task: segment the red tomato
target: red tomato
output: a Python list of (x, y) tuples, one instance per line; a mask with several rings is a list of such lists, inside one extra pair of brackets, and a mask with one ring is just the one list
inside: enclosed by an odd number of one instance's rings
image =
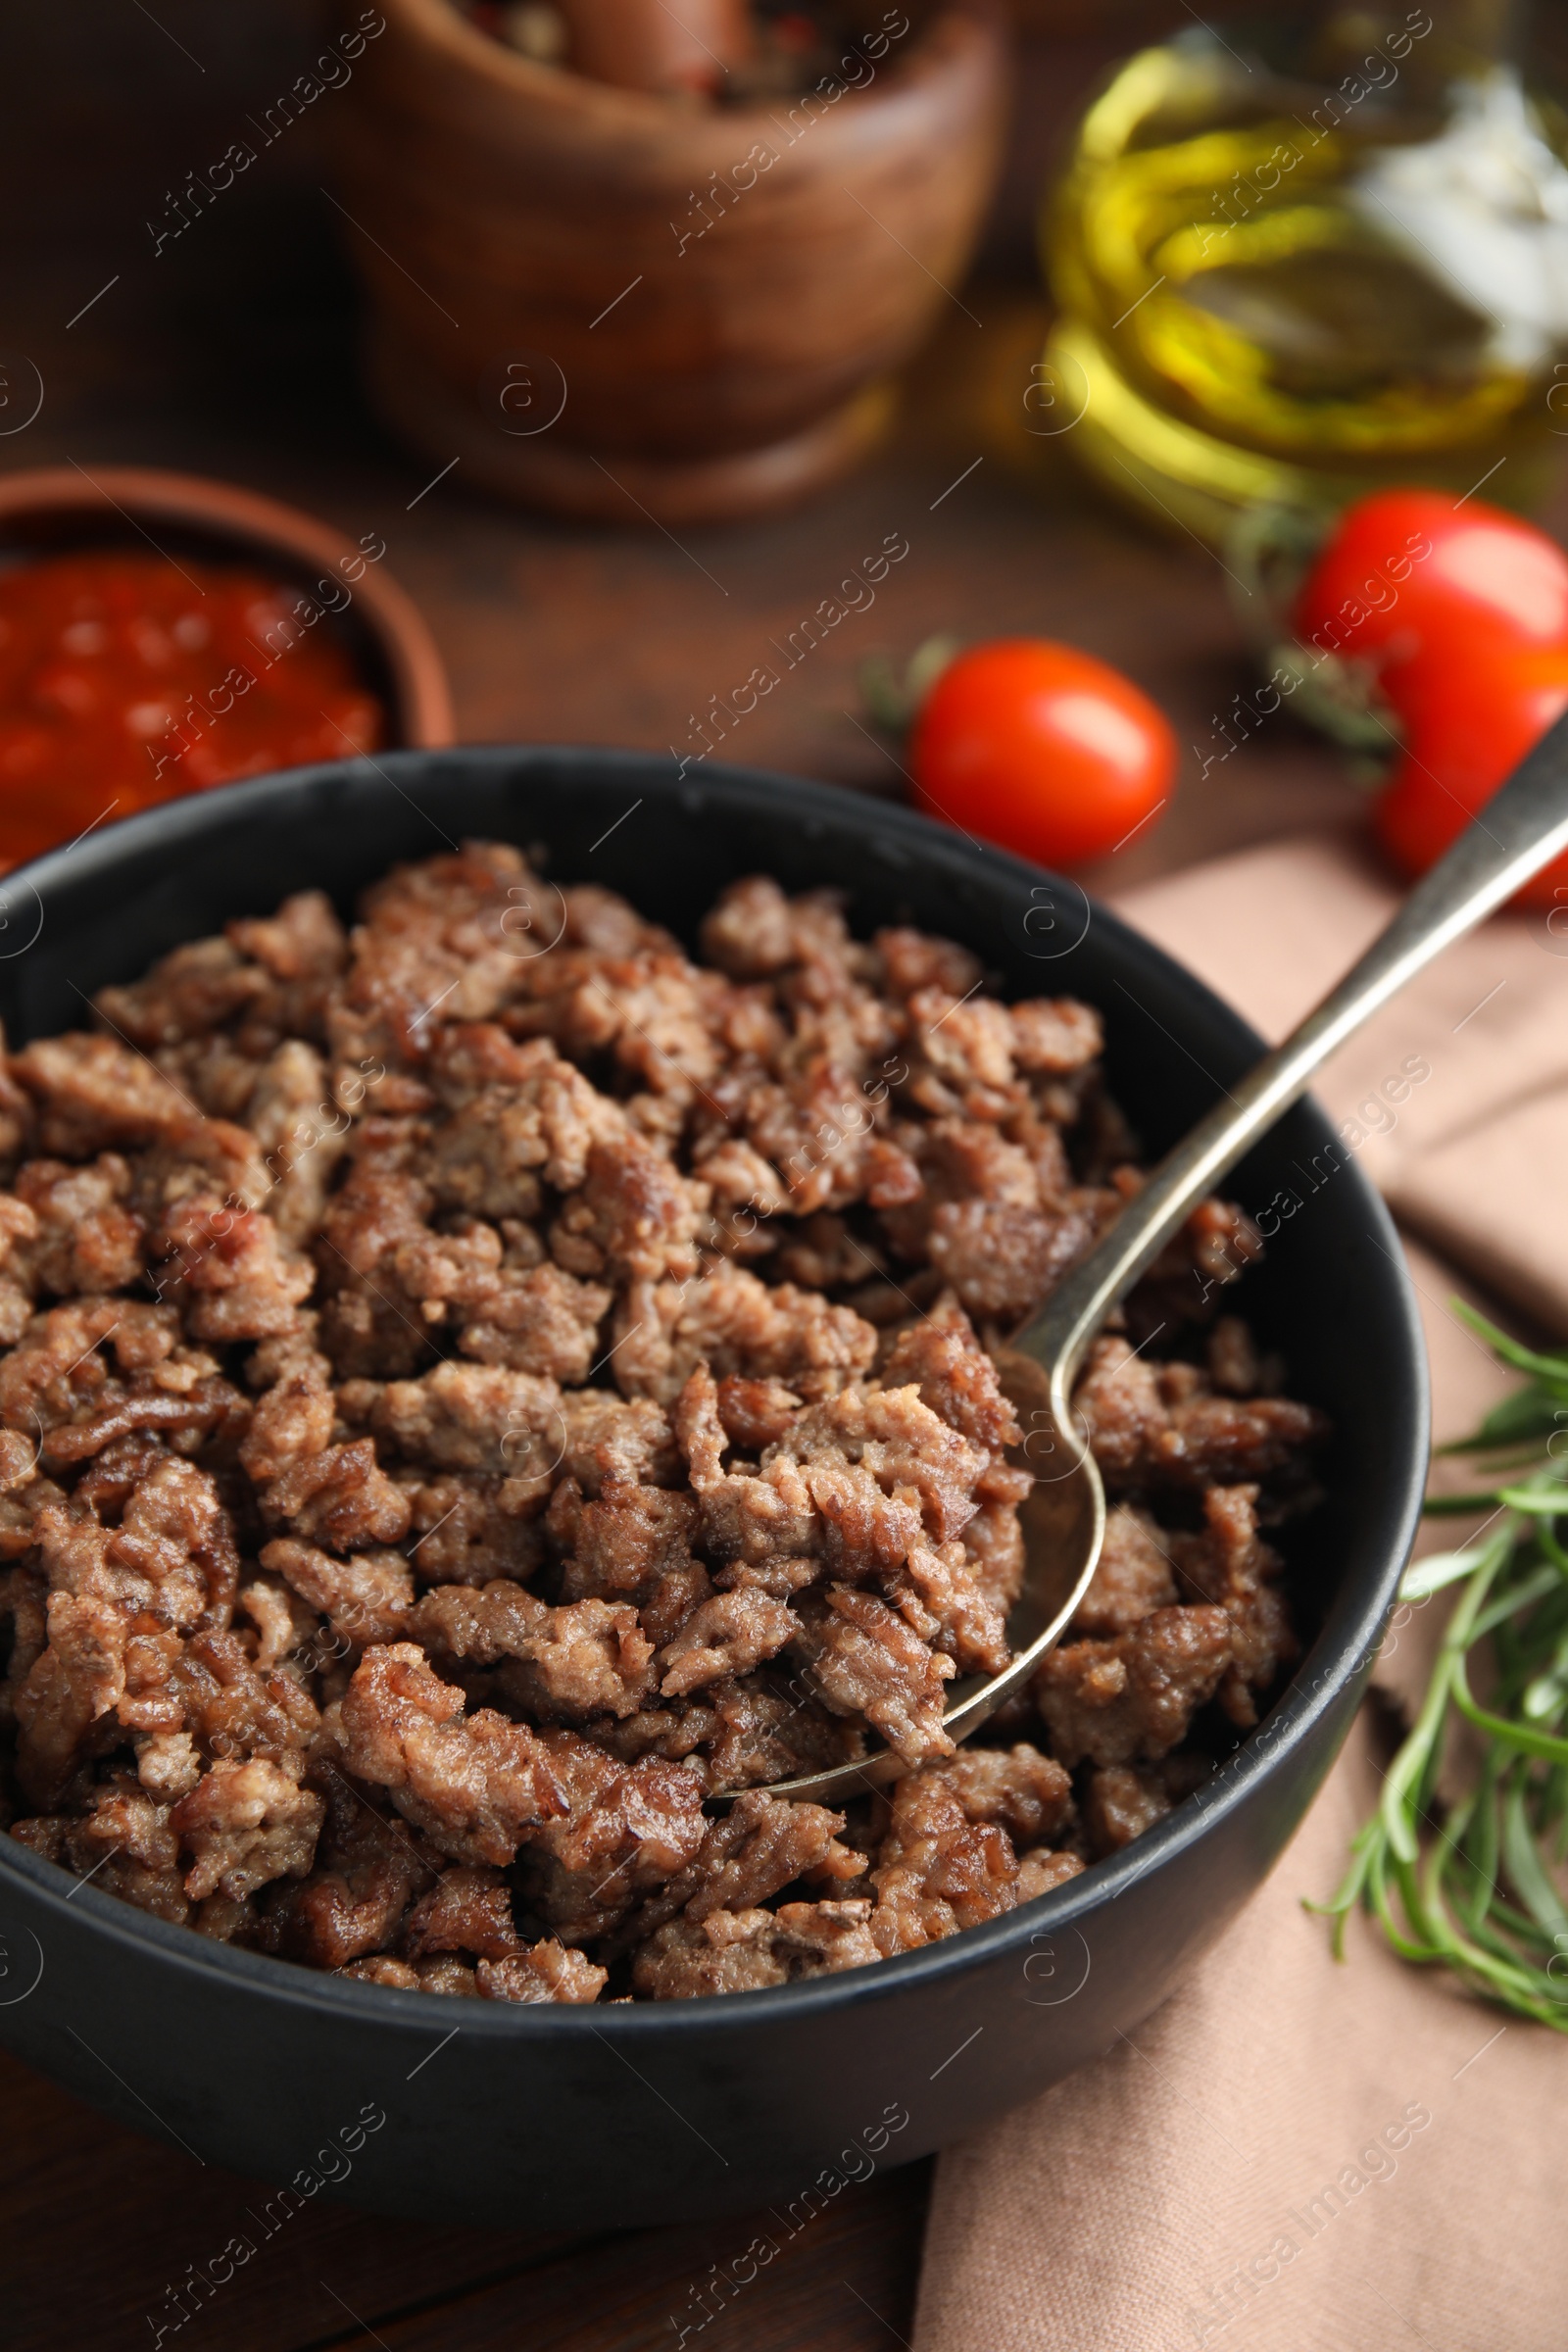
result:
[(1022, 638), (994, 640), (961, 654), (940, 674), (918, 712), (910, 742), (910, 764), (920, 807), (1028, 859), (1068, 867), (1105, 854), (1153, 814), (1168, 797), (1177, 762), (1176, 741), (1165, 717), (1142, 691), (1112, 667), (1070, 646), (1047, 640)]
[[(1474, 653), (1465, 664), (1433, 665), (1405, 698), (1406, 749), (1377, 806), (1374, 824), (1384, 845), (1407, 873), (1420, 874), (1433, 864), (1568, 705), (1568, 643), (1544, 650)], [(1524, 887), (1515, 903), (1548, 906), (1564, 904), (1553, 893), (1568, 886), (1567, 854)]]
[(1469, 662), (1486, 651), (1544, 649), (1568, 641), (1568, 559), (1554, 541), (1516, 517), (1480, 502), (1431, 490), (1392, 490), (1366, 498), (1346, 512), (1299, 591), (1294, 619), (1302, 643), (1373, 662), (1386, 692), (1397, 700), (1396, 671)]

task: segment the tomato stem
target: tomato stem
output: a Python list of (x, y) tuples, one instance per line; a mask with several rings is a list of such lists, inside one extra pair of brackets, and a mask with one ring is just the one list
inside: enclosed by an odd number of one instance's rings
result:
[(900, 674), (885, 655), (873, 655), (860, 665), (859, 682), (863, 706), (874, 723), (891, 734), (906, 734), (932, 685), (961, 650), (962, 641), (954, 635), (937, 634), (921, 642)]

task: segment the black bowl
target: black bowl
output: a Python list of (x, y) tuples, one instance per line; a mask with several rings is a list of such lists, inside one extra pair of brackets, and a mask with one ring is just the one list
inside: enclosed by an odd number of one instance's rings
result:
[[(1332, 1138), (1327, 1120), (1305, 1103), (1253, 1152), (1227, 1189), (1254, 1210), (1287, 1190), (1302, 1201), (1244, 1285), (1250, 1318), (1289, 1362), (1293, 1389), (1333, 1415), (1327, 1503), (1298, 1527), (1291, 1570), (1310, 1643), (1298, 1676), (1264, 1722), (1199, 1793), (1118, 1857), (987, 1926), (884, 1964), (777, 1989), (685, 2003), (588, 2009), (447, 2001), (347, 1982), (207, 1941), (136, 1911), (0, 1837), (0, 2041), (94, 2105), (216, 2163), (391, 2212), (499, 2226), (645, 2223), (770, 2203), (791, 2223), (866, 2169), (925, 2154), (1032, 2096), (1131, 2030), (1162, 2000), (1266, 1876), (1322, 1782), (1356, 1707), (1417, 1522), (1428, 1441), (1423, 1341), (1394, 1232), (1381, 1202), (1353, 1164), (1306, 1177)], [(0, 1007), (13, 1043), (83, 1023), (86, 997), (172, 947), (312, 884), (346, 907), (385, 867), (473, 836), (501, 837), (546, 856), (552, 876), (604, 882), (686, 937), (724, 883), (761, 869), (792, 888), (841, 886), (858, 929), (903, 919), (959, 939), (982, 956), (1009, 995), (1078, 994), (1105, 1013), (1111, 1082), (1152, 1152), (1167, 1147), (1260, 1052), (1260, 1040), (1200, 983), (1070, 885), (896, 808), (782, 777), (710, 766), (681, 780), (662, 758), (595, 751), (480, 748), (302, 769), (168, 805), (38, 860), (3, 884)]]

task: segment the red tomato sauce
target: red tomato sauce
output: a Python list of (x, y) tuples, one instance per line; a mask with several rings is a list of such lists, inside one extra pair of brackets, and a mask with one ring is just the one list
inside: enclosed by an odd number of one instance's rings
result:
[(350, 602), (348, 587), (328, 577), (318, 596), (252, 571), (120, 551), (65, 555), (0, 572), (0, 868), (157, 802), (273, 769), (375, 749), (384, 742), (384, 714), (330, 629), (329, 613)]

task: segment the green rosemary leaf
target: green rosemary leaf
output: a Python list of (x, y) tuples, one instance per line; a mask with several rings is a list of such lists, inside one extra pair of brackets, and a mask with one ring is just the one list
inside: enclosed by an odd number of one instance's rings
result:
[(1554, 1385), (1568, 1389), (1568, 1354), (1555, 1355), (1535, 1351), (1514, 1341), (1493, 1324), (1477, 1310), (1456, 1298), (1452, 1302), (1454, 1309), (1488, 1344), (1500, 1360), (1549, 1387)]
[(1472, 1547), (1464, 1550), (1428, 1554), (1411, 1564), (1400, 1584), (1399, 1599), (1406, 1602), (1420, 1601), (1472, 1574), (1481, 1561), (1482, 1552)]
[(1561, 1514), (1565, 1506), (1565, 1498), (1561, 1480), (1550, 1474), (1545, 1474), (1524, 1485), (1499, 1488), (1496, 1492), (1497, 1499), (1508, 1507), (1526, 1514), (1551, 1519)]
[(1547, 1437), (1560, 1426), (1561, 1399), (1533, 1385), (1510, 1395), (1488, 1414), (1474, 1435), (1443, 1447), (1445, 1453), (1483, 1451), (1523, 1445), (1539, 1437)]
[(1509, 1881), (1529, 1913), (1550, 1938), (1561, 1935), (1568, 1944), (1568, 1912), (1543, 1862), (1525, 1808), (1525, 1786), (1516, 1778), (1503, 1802), (1502, 1856)]
[(1479, 1641), (1494, 1630), (1515, 1620), (1520, 1610), (1557, 1591), (1562, 1581), (1562, 1571), (1553, 1563), (1545, 1566), (1491, 1601), (1477, 1616), (1472, 1631), (1472, 1640)]
[(1559, 1763), (1568, 1763), (1568, 1740), (1534, 1729), (1521, 1721), (1501, 1717), (1478, 1705), (1470, 1691), (1462, 1661), (1453, 1673), (1450, 1686), (1454, 1702), (1468, 1721), (1495, 1741), (1520, 1753)]
[[(1469, 1440), (1446, 1450), (1490, 1454), (1494, 1487), (1427, 1501), (1433, 1515), (1490, 1514), (1481, 1536), (1466, 1545), (1418, 1560), (1401, 1581), (1401, 1599), (1420, 1603), (1449, 1592), (1453, 1604), (1421, 1705), (1389, 1769), (1376, 1812), (1352, 1841), (1348, 1868), (1329, 1903), (1311, 1906), (1332, 1918), (1335, 1953), (1343, 1958), (1345, 1921), (1357, 1906), (1376, 1921), (1392, 1949), (1413, 1964), (1442, 1966), (1481, 1996), (1561, 2032), (1568, 2032), (1568, 1462), (1557, 1458), (1557, 1433), (1568, 1428), (1568, 1357), (1524, 1348), (1462, 1305), (1458, 1310), (1525, 1380)], [(1468, 1756), (1469, 1784), (1456, 1796), (1440, 1785), (1440, 1766)], [(1488, 1660), (1485, 1705), (1471, 1688), (1473, 1664)]]

